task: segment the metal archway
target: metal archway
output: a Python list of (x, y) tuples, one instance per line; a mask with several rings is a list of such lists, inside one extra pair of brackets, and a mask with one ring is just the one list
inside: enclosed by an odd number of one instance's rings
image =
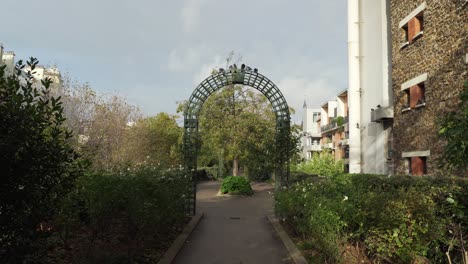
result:
[(257, 69), (253, 69), (243, 64), (239, 69), (235, 64), (230, 66), (228, 70), (220, 69), (217, 73), (213, 74), (200, 83), (190, 97), (184, 113), (184, 135), (183, 139), (184, 155), (184, 162), (186, 175), (192, 178), (192, 184), (187, 205), (187, 213), (194, 215), (196, 208), (196, 183), (195, 175), (197, 167), (198, 141), (198, 120), (201, 109), (204, 103), (211, 94), (226, 86), (237, 84), (245, 85), (253, 88), (257, 90), (267, 97), (273, 108), (276, 118), (276, 158), (275, 162), (276, 166), (275, 170), (276, 188), (287, 185), (289, 178), (290, 129), (290, 114), (288, 105), (283, 95), (276, 85), (266, 77), (259, 73)]

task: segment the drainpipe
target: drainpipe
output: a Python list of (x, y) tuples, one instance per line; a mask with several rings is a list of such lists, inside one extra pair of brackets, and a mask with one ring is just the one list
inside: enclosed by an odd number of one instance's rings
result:
[(3, 43), (0, 43), (0, 65), (2, 65), (3, 57)]
[(360, 74), (361, 76), (360, 63), (361, 58), (360, 55), (360, 0), (348, 0), (348, 64), (349, 106), (349, 140), (350, 144), (349, 157), (349, 169), (350, 173), (361, 173), (361, 112), (361, 87)]

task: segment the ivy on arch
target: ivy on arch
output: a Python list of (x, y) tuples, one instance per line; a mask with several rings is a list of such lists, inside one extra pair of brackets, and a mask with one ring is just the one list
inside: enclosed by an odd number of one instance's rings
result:
[(184, 135), (183, 139), (184, 155), (184, 167), (187, 176), (192, 177), (192, 184), (187, 205), (187, 212), (192, 215), (195, 214), (196, 187), (195, 176), (197, 165), (197, 159), (199, 147), (198, 141), (199, 137), (198, 133), (199, 115), (203, 105), (210, 95), (226, 86), (238, 84), (251, 87), (262, 93), (269, 101), (272, 106), (276, 119), (276, 135), (275, 162), (276, 166), (275, 170), (276, 188), (287, 185), (289, 178), (290, 126), (290, 114), (289, 107), (283, 95), (277, 86), (270, 80), (258, 72), (258, 69), (253, 69), (243, 64), (239, 69), (234, 63), (227, 69), (222, 69), (203, 80), (196, 88), (190, 97), (187, 105), (184, 111)]

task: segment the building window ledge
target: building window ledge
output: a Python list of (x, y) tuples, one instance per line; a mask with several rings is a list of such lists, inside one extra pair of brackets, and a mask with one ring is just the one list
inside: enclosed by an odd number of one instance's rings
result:
[(407, 47), (408, 45), (409, 47), (410, 42), (408, 41), (404, 43), (400, 46), (400, 49), (403, 49)]
[(415, 42), (415, 41), (423, 36), (423, 31), (421, 31), (419, 32), (415, 35), (411, 41), (408, 41), (404, 43), (400, 46), (400, 50), (401, 50), (407, 47), (411, 44)]
[(425, 150), (423, 151), (403, 151), (402, 154), (402, 158), (415, 157), (428, 157), (432, 154), (430, 154), (430, 150)]
[(419, 104), (418, 104), (414, 107), (417, 108), (421, 108), (426, 106), (426, 103), (421, 103)]
[(428, 77), (428, 74), (426, 73), (424, 73), (406, 82), (401, 85), (401, 90), (403, 91), (409, 89), (410, 87), (426, 81), (427, 81)]
[(416, 35), (415, 35), (411, 41), (411, 43), (412, 43), (423, 36), (423, 31), (418, 32)]

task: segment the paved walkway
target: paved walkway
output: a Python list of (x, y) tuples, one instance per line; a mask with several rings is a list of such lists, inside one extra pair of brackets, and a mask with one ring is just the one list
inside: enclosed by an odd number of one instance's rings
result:
[(204, 217), (189, 237), (186, 243), (177, 256), (174, 263), (181, 264), (218, 264), (259, 264), (263, 263), (274, 264), (288, 264), (292, 263), (282, 242), (276, 235), (266, 216), (273, 213), (273, 200), (272, 196), (273, 186), (265, 183), (256, 183), (252, 185), (255, 193), (252, 197), (224, 197), (215, 196), (221, 183), (217, 182), (205, 182), (198, 185), (197, 200), (197, 210), (204, 212)]

